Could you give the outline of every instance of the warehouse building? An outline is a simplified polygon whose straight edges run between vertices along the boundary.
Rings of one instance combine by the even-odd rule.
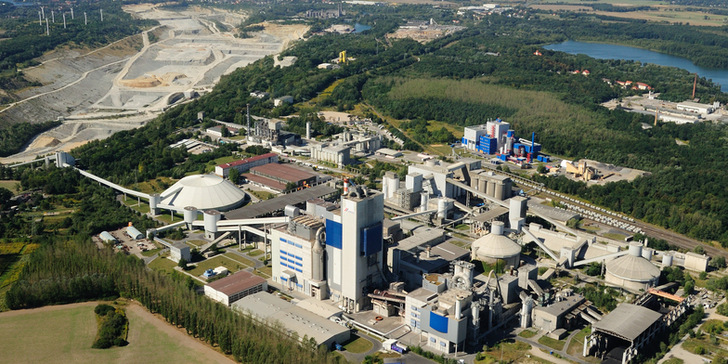
[[[621,363],[626,364],[640,352],[655,336],[661,329],[663,325],[662,319],[663,315],[659,313],[642,306],[626,303],[622,303],[600,321],[592,325],[593,333],[585,338],[585,343],[582,355],[587,356],[592,350],[596,351],[595,355],[599,357],[607,357]]]
[[[126,232],[128,236],[132,239],[137,240],[142,239],[145,237],[144,236],[139,230],[134,227],[130,225],[126,228]]]
[[[251,168],[271,163],[278,163],[278,154],[274,153],[268,153],[244,159],[218,165],[215,169],[215,174],[224,178],[228,177],[231,169],[235,169],[242,173],[247,172]]]
[[[232,275],[215,281],[204,286],[204,292],[206,296],[214,300],[229,306],[242,298],[255,293],[267,291],[268,287],[266,280],[246,271],[240,271]]]
[[[633,291],[646,291],[647,289],[656,285],[659,279],[660,273],[660,269],[642,256],[642,245],[634,242],[629,245],[629,253],[606,263],[606,269],[605,280],[608,285],[624,288]]]
[[[251,315],[272,325],[278,324],[290,331],[296,333],[300,339],[307,337],[315,340],[317,344],[331,348],[334,343],[346,343],[351,337],[351,333],[348,328],[270,294],[266,292],[259,292],[243,298],[234,303],[232,307],[237,310]]]
[[[230,210],[242,205],[246,197],[245,193],[229,181],[217,175],[211,174],[204,175],[192,175],[182,178],[162,193],[160,205],[168,205],[176,207],[180,209],[190,206],[199,210],[214,209],[222,211]]]
[[[243,175],[248,181],[270,188],[277,191],[285,191],[290,183],[299,188],[305,188],[317,184],[317,175],[313,173],[291,165],[285,164],[267,164],[260,166],[251,168],[249,173]]]

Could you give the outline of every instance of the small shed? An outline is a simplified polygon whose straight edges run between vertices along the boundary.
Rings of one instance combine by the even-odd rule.
[[[126,232],[132,239],[137,240],[142,239],[145,237],[144,236],[139,230],[134,227],[130,225],[126,228]]]
[[[117,240],[116,238],[107,231],[104,231],[100,233],[99,238],[104,242],[116,242]]]

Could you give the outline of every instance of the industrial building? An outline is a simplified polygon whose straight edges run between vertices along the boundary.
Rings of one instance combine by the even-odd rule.
[[[334,343],[346,343],[351,337],[351,331],[346,327],[333,321],[265,292],[259,292],[238,300],[231,306],[236,310],[251,315],[272,325],[279,325],[295,333],[300,339],[307,337],[315,340],[317,344],[331,348]]]
[[[183,259],[189,263],[191,259],[191,253],[189,245],[181,242],[175,244],[169,245],[170,253],[170,259],[175,262],[179,263],[179,261]]]
[[[329,297],[332,301],[337,302],[348,312],[357,312],[367,307],[368,299],[366,293],[384,281],[383,272],[383,194],[356,186],[341,198],[340,210],[330,210],[325,207],[319,209],[311,207],[315,215],[304,215],[291,219],[286,229],[276,229],[271,232],[273,255],[273,280],[286,289],[297,290],[307,295],[323,299]]]
[[[503,161],[511,161],[522,166],[537,158],[541,150],[541,145],[534,142],[535,134],[532,134],[531,140],[520,138],[516,138],[515,131],[510,129],[510,124],[499,119],[494,120],[490,120],[485,124],[470,126],[464,128],[464,135],[461,141],[462,145],[467,149],[489,155],[497,154],[499,159]]]
[[[607,262],[606,267],[605,281],[609,285],[623,288],[634,291],[644,291],[656,285],[659,279],[660,273],[660,269],[643,256],[643,248],[641,244],[637,243],[630,244],[628,254]]]
[[[267,291],[268,285],[266,280],[247,271],[240,271],[232,275],[215,281],[204,286],[204,294],[208,297],[225,305],[229,306],[242,298],[255,293]]]
[[[471,259],[478,260],[491,264],[497,264],[501,262],[506,267],[518,267],[520,260],[521,246],[504,235],[504,222],[494,221],[491,227],[491,233],[480,238],[473,242],[471,246],[472,255]]]
[[[295,188],[304,188],[315,185],[319,182],[316,174],[289,164],[267,164],[251,168],[250,172],[242,175],[246,180],[272,189],[278,191],[286,191],[290,185],[295,185]]]
[[[183,209],[189,205],[199,210],[212,209],[223,211],[231,210],[242,205],[246,197],[245,193],[229,181],[219,176],[212,174],[204,175],[192,175],[182,178],[166,190],[159,196],[161,205],[166,205]]]
[[[219,138],[224,136],[223,135],[222,128],[226,128],[231,136],[237,135],[239,132],[239,130],[235,128],[230,127],[223,125],[218,125],[206,129],[205,132],[211,135]]]
[[[228,177],[231,169],[237,169],[239,173],[247,172],[251,168],[270,163],[278,163],[278,154],[274,153],[267,153],[264,154],[227,163],[221,164],[215,167],[215,174],[224,178]]]
[[[310,147],[310,157],[315,160],[335,164],[337,167],[341,168],[350,163],[350,155],[351,147],[342,145],[329,145],[325,143],[314,145]]]
[[[720,108],[720,102],[716,102],[713,104],[705,104],[687,101],[676,104],[677,110],[685,111],[689,112],[694,113],[705,115],[712,113],[717,109]]]

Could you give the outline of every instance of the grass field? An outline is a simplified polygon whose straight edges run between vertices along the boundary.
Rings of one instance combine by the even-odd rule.
[[[257,275],[263,278],[270,278],[272,275],[272,268],[270,267],[263,267],[258,269],[257,269],[253,272]]]
[[[483,352],[484,358],[481,360],[476,360],[475,363],[477,364],[496,363],[500,361],[508,363],[517,362],[526,358],[527,353],[531,348],[530,344],[518,341],[504,342],[499,343],[496,345]]]
[[[210,348],[201,351],[200,348],[190,348],[187,342],[183,342],[166,331],[170,329],[179,334],[178,330],[146,312],[139,312],[143,308],[127,309],[129,327],[128,346],[108,349],[91,349],[97,329],[96,318],[94,312],[95,302],[62,306],[50,306],[38,309],[0,313],[0,356],[5,358],[5,362],[24,363],[194,363],[225,362],[225,358]]]
[[[167,177],[158,177],[157,179],[136,183],[132,184],[125,187],[138,191],[149,194],[150,193],[159,193],[165,190],[177,181]]]
[[[523,330],[517,335],[526,338],[530,338],[536,335],[536,332],[535,332],[531,330]]]
[[[14,193],[16,193],[20,191],[15,187],[18,187],[20,182],[21,181],[13,180],[0,180],[0,187],[5,188],[9,190]]]
[[[356,339],[350,341],[344,345],[345,350],[354,353],[364,353],[368,351],[372,348],[372,343],[364,338],[357,337]]]
[[[223,266],[233,273],[248,267],[253,266],[253,263],[246,259],[238,256],[233,256],[230,254],[222,254],[224,255],[219,255],[198,263],[196,267],[188,271],[191,274],[195,276],[200,276],[208,269],[213,269],[219,266]]]
[[[127,197],[122,197],[122,202],[127,206],[138,212],[145,214],[150,212],[149,204],[144,200],[139,201],[135,198],[134,197],[126,196]]]
[[[565,341],[561,340],[552,339],[552,338],[546,336],[542,336],[538,341],[540,343],[556,350],[562,350],[565,344]]]
[[[178,266],[175,262],[169,259],[165,258],[158,258],[154,260],[148,265],[148,266],[153,269],[162,271],[167,273],[170,274],[174,271],[174,267]]]

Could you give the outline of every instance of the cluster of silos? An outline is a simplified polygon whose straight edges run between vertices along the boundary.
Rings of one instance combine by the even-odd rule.
[[[647,257],[651,258],[652,252],[651,248],[643,249],[641,244],[634,242],[629,245],[628,254],[610,261],[606,263],[606,268],[605,281],[610,285],[616,286],[635,291],[644,290],[657,284],[660,274],[660,269],[649,261]]]
[[[504,200],[511,197],[512,182],[509,177],[497,174],[487,171],[489,172],[482,172],[474,176],[471,176],[471,187],[484,194],[497,200]]]
[[[506,266],[518,267],[520,259],[521,246],[504,235],[504,223],[499,221],[494,221],[491,226],[491,233],[484,236],[473,242],[471,246],[471,255],[472,259],[476,259],[490,264],[494,264],[503,261]]]

